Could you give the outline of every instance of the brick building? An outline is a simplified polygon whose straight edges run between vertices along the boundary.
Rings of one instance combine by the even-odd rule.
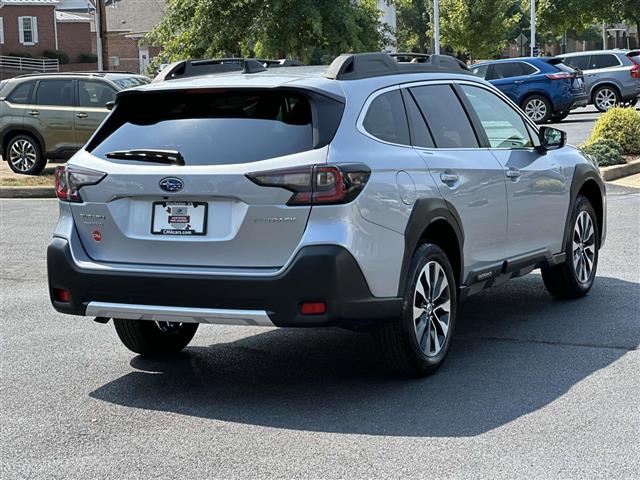
[[[58,11],[59,0],[0,0],[0,55],[7,55],[27,57],[43,57],[47,51],[63,51],[69,56],[70,62],[76,62],[80,55],[91,53],[92,49],[90,23],[88,19],[80,16]]]

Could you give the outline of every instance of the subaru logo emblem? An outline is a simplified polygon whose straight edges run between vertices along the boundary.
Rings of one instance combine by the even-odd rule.
[[[158,183],[161,189],[167,192],[173,193],[181,191],[183,189],[184,185],[183,181],[177,178],[172,177],[168,177],[163,179]]]

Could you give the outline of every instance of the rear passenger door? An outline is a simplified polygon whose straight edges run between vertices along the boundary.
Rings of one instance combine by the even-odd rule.
[[[106,106],[107,103],[115,100],[116,89],[104,81],[96,80],[81,80],[77,80],[78,100],[78,104],[75,110],[75,128],[76,142],[79,147],[85,144],[93,133],[102,122],[109,112]]]
[[[559,160],[563,151],[539,152],[536,148],[535,130],[527,124],[522,115],[495,93],[482,86],[461,83],[459,87],[468,100],[484,131],[489,142],[491,152],[502,166],[506,180],[508,199],[508,228],[506,252],[507,258],[513,260],[517,257],[536,258],[545,258],[549,255],[560,252],[566,212],[568,208],[569,172],[563,169]]]
[[[519,104],[528,90],[531,88],[530,83],[537,79],[530,75],[537,73],[537,69],[527,63],[513,61],[515,62],[505,62],[493,64],[490,75],[491,83],[495,85],[513,101]]]
[[[30,126],[41,134],[45,143],[44,147],[46,152],[50,154],[52,158],[63,158],[69,156],[76,148],[76,142],[74,126],[74,103],[73,80],[69,79],[38,80],[34,93],[31,97],[31,103],[26,111],[25,124]]]
[[[427,164],[441,194],[460,218],[464,232],[464,247],[465,279],[470,283],[488,278],[498,271],[505,256],[507,221],[507,208],[505,178],[503,168],[489,150],[481,146],[486,142],[473,127],[466,110],[452,84],[448,83],[428,83],[407,88],[405,98],[415,101],[424,122],[425,133],[434,147],[414,145]],[[408,104],[409,116],[413,106]]]

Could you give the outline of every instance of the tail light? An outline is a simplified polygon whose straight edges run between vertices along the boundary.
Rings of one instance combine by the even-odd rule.
[[[366,184],[370,176],[370,170],[367,166],[360,164],[345,164],[341,165],[319,165],[253,173],[246,175],[250,180],[258,185],[268,187],[278,187],[293,191],[292,197],[288,200],[287,205],[323,205],[348,203],[357,197]]]
[[[573,78],[573,74],[568,72],[558,72],[560,73],[546,74],[546,77],[552,80],[566,79],[570,79]]]
[[[630,72],[632,78],[639,79],[640,79],[640,64],[637,64],[633,66]]]
[[[82,202],[79,191],[82,186],[94,185],[100,182],[106,175],[106,173],[84,168],[71,165],[64,165],[57,168],[55,174],[55,188],[58,199],[70,202]]]

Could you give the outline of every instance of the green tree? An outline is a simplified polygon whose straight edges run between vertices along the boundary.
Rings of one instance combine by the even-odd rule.
[[[486,58],[499,54],[509,41],[508,32],[520,21],[520,13],[512,8],[517,2],[513,0],[440,0],[442,41],[460,52],[468,53],[471,59]]]
[[[165,17],[148,36],[149,41],[164,48],[156,62],[166,62],[180,59],[229,56],[292,57],[308,62],[317,57],[318,51],[331,57],[349,51],[380,50],[384,39],[384,33],[379,20],[380,15],[375,0],[363,0],[356,2],[345,0],[168,0]]]
[[[397,28],[396,32],[397,46],[399,51],[416,51],[421,53],[425,53],[430,45],[430,41],[432,26],[431,22],[432,10],[432,0],[396,0],[395,5],[397,13]]]

